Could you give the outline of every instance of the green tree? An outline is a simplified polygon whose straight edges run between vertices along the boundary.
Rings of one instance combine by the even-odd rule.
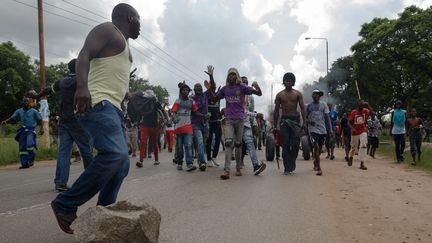
[[[15,47],[12,42],[5,42],[0,44],[0,92],[3,96],[0,100],[0,119],[2,120],[10,116],[14,110],[18,109],[21,105],[21,99],[26,92],[38,86],[37,78],[36,80],[33,67],[31,64],[30,57],[26,55]]]
[[[45,72],[46,86],[49,87],[57,81],[67,76],[69,72],[68,67],[66,63],[61,62],[60,64],[50,65],[46,67],[45,68]],[[59,115],[59,108],[61,100],[61,94],[57,93],[53,93],[55,94],[51,94],[48,98],[49,106],[51,116],[55,116]],[[39,62],[37,59],[34,63],[34,70],[36,70],[36,76],[38,80],[39,78]]]
[[[159,102],[163,104],[164,99],[169,97],[169,94],[167,90],[159,85],[151,85],[149,81],[142,78],[137,78],[136,76],[132,76],[130,80],[129,87],[129,91],[132,92],[150,90],[148,89],[153,90],[156,95]]]
[[[424,10],[412,6],[407,8],[400,14],[398,19],[393,20],[376,18],[369,23],[363,25],[360,32],[361,39],[356,43],[352,47],[354,63],[354,71],[359,82],[359,87],[363,96],[370,101],[372,105],[378,112],[385,113],[390,111],[393,105],[394,99],[401,99],[408,105],[406,107],[417,106],[416,102],[421,100],[421,92],[417,91],[428,89],[432,83],[432,45],[431,41],[432,33],[432,8]]]

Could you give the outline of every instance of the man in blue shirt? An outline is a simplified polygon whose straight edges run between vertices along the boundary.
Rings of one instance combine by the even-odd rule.
[[[1,126],[8,123],[15,123],[19,121],[21,122],[21,127],[17,130],[16,134],[15,139],[19,144],[19,154],[21,165],[18,169],[23,169],[28,168],[34,164],[35,154],[34,150],[37,149],[36,135],[35,128],[37,124],[42,122],[42,117],[38,111],[30,107],[30,101],[28,97],[24,97],[22,101],[22,108],[16,110],[10,118],[6,120],[1,122]],[[44,131],[43,127],[41,124],[40,133],[42,135]]]

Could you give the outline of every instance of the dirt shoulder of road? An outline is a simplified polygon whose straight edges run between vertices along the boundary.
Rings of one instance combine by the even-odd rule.
[[[328,186],[327,195],[333,202],[333,209],[338,221],[338,230],[343,239],[347,239],[353,242],[432,242],[432,186],[432,177],[430,172],[421,171],[403,164],[396,164],[378,156],[376,160],[368,157],[366,163],[368,170],[364,171],[358,168],[360,163],[356,157],[352,167],[347,166],[342,149],[336,149],[336,160],[323,160],[322,165],[326,178],[323,182]]]
[[[34,166],[35,167],[40,167],[51,166],[56,165],[56,160],[45,160],[41,161],[35,161]],[[15,163],[17,164],[13,164],[2,166],[0,166],[0,171],[5,171],[16,170],[20,167],[20,163]],[[29,169],[31,169],[30,167]]]

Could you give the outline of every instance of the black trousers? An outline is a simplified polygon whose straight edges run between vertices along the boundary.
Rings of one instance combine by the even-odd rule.
[[[207,160],[209,160],[212,158],[216,158],[218,154],[221,141],[222,132],[221,123],[220,121],[210,121],[209,124],[209,132],[208,137],[206,143],[206,148]],[[213,137],[213,135],[215,139],[214,143],[214,145],[212,148]]]
[[[293,172],[296,168],[296,159],[298,155],[299,150],[300,138],[300,131],[301,129],[299,124],[300,120],[299,116],[292,117],[282,116],[280,127],[281,127],[282,147],[282,155],[285,171],[286,172]]]

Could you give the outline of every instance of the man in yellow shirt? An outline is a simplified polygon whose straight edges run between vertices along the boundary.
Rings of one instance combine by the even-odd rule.
[[[120,105],[129,87],[129,75],[132,62],[128,42],[129,38],[135,39],[139,36],[140,28],[140,17],[136,10],[130,5],[122,3],[115,6],[112,12],[112,22],[102,23],[91,30],[86,39],[83,47],[79,54],[77,62],[77,87],[75,95],[75,104],[82,125],[90,134],[94,143],[94,147],[98,152],[93,161],[79,177],[70,189],[60,194],[52,201],[51,205],[60,227],[65,233],[74,234],[70,226],[75,219],[77,208],[99,193],[97,205],[105,206],[115,202],[123,179],[128,175],[129,165],[128,150],[125,133],[123,126],[123,116]]]

